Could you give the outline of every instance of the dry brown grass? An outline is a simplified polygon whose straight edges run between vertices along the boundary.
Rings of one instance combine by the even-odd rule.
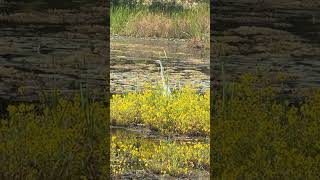
[[[149,14],[145,16],[136,16],[132,21],[128,22],[128,26],[127,24],[128,30],[126,31],[126,35],[133,36],[142,36],[153,37],[151,36],[159,37],[163,37],[167,38],[171,36],[174,31],[173,23],[171,19],[162,15],[154,14]]]
[[[123,34],[127,36],[144,37],[150,37],[173,38],[182,38],[189,39],[191,47],[202,48],[209,48],[209,40],[204,39],[202,35],[194,32],[208,32],[209,37],[210,24],[209,17],[203,17],[203,19],[188,19],[188,16],[179,17],[175,19],[169,17],[164,14],[141,14],[136,16],[127,23],[125,32]],[[195,22],[197,23],[195,26]],[[194,35],[197,34],[197,36]]]

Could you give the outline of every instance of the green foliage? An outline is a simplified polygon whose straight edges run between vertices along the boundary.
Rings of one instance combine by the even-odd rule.
[[[213,99],[215,119],[212,125],[213,130],[212,134],[213,142],[212,156],[214,164],[212,166],[214,172],[214,176],[219,179],[318,179],[320,170],[320,91],[316,90],[308,93],[305,102],[299,105],[292,105],[282,98],[279,91],[271,87],[271,81],[267,79],[251,75],[244,75],[239,83],[224,87],[225,91],[224,95],[218,91]]]
[[[98,177],[108,176],[104,172],[102,168],[108,162],[103,150],[105,147],[103,140],[106,135],[107,126],[106,120],[107,114],[104,106],[98,103],[86,101],[79,97],[71,101],[57,99],[55,106],[44,105],[44,107],[25,104],[8,106],[9,116],[0,120],[0,152],[1,156],[0,161],[0,177],[7,179],[94,179]]]

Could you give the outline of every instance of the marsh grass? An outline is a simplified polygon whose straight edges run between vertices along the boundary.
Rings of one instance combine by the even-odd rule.
[[[290,179],[294,178],[309,179],[317,179],[319,176],[320,163],[319,148],[320,126],[319,122],[320,114],[320,90],[311,90],[304,93],[304,100],[296,103],[291,99],[283,97],[281,88],[274,88],[272,79],[265,76],[261,76],[256,74],[246,74],[241,76],[239,81],[231,84],[227,83],[214,93],[213,102],[215,118],[214,124],[211,136],[212,140],[212,156],[214,164],[212,166],[215,178],[222,179],[234,179],[238,178],[251,179],[258,179],[262,177],[269,179]]]
[[[142,6],[142,5],[131,7],[123,5],[117,6],[111,8],[111,34],[115,34],[128,36],[141,37],[150,37],[173,38],[190,39],[194,38],[199,40],[205,42],[209,43],[210,22],[209,5],[208,3],[203,3],[194,8],[186,9],[180,11],[167,9],[168,10],[159,10],[150,9],[150,7]]]

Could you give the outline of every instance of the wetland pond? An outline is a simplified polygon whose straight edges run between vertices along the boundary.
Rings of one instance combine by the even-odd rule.
[[[190,48],[186,40],[182,40],[154,38],[134,38],[115,36],[111,38],[111,58],[110,67],[111,93],[116,94],[124,94],[130,92],[140,91],[146,83],[157,85],[161,80],[159,64],[154,61],[161,60],[164,67],[165,75],[168,79],[168,83],[171,88],[177,88],[184,85],[189,84],[195,85],[201,92],[210,88],[209,54],[209,50]],[[184,158],[180,153],[176,159],[172,159],[177,152],[186,153],[189,151],[203,153],[203,159],[209,160],[209,140],[204,137],[189,137],[180,135],[168,137],[162,136],[156,132],[147,128],[134,127],[128,128],[112,126],[111,129],[112,138],[117,139],[112,142],[116,148],[120,144],[124,146],[128,143],[132,145],[139,144],[143,144],[139,150],[140,154],[136,157],[131,159],[140,159],[136,163],[134,160],[130,163],[131,167],[127,167],[126,172],[123,172],[120,178],[125,179],[131,178],[142,179],[175,179],[178,177],[161,171],[173,166],[169,173],[178,172],[180,167],[192,167],[184,165],[178,159]],[[207,163],[201,163],[198,168],[193,168],[186,170],[191,173],[177,176],[182,179],[209,179],[209,174],[208,167],[201,167],[201,165]],[[160,157],[150,157],[143,160],[147,153]],[[200,146],[205,148],[201,150],[196,150],[191,148]],[[154,166],[147,166],[148,162],[153,162]],[[141,160],[146,164],[135,164]],[[113,160],[123,157],[121,156],[115,158],[110,158]],[[136,154],[129,151],[125,154]],[[115,165],[120,162],[110,162]],[[162,163],[157,159],[163,159]],[[116,152],[115,148],[112,152]]]
[[[159,64],[154,61],[161,60],[170,85],[172,87],[177,86],[180,82],[180,85],[189,84],[199,85],[202,90],[206,89],[210,87],[209,79],[210,75],[209,58],[209,50],[202,50],[190,48],[185,40],[152,39],[120,37],[111,37],[111,63],[110,67],[111,91],[113,93],[120,93],[138,90],[142,88],[145,83],[150,83],[154,85],[161,80]]]
[[[45,93],[50,93],[57,88],[63,96],[71,96],[78,92],[81,85],[93,91],[96,99],[101,100],[105,97],[106,79],[106,69],[107,53],[105,17],[107,9],[97,1],[71,1],[67,3],[60,1],[44,1],[37,1],[1,2],[0,31],[0,103],[1,112],[4,112],[8,104],[23,102],[37,103],[41,100],[40,96]],[[209,89],[209,50],[197,50],[190,48],[184,40],[145,39],[122,37],[112,37],[111,48],[111,93],[124,93],[142,88],[145,83],[157,83],[160,79],[160,67],[154,60],[162,60],[171,87],[191,83],[199,86],[200,90]],[[124,143],[131,143],[132,138],[144,139],[143,143],[156,146],[160,142],[186,147],[180,143],[189,139],[181,137],[185,140],[167,139],[147,133],[144,138],[139,138],[145,135],[140,132],[136,133],[129,130],[116,130],[112,127],[112,136],[122,139]],[[208,179],[208,170],[201,170],[195,174],[201,178]],[[158,176],[147,173],[150,178],[159,178]],[[204,145],[208,146],[207,140],[201,140]],[[128,177],[122,177],[125,179],[135,176],[127,173]]]

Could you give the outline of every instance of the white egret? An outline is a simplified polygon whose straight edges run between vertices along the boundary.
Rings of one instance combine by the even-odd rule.
[[[36,49],[38,54],[41,54],[41,43],[39,41],[37,48]]]
[[[157,64],[158,62],[160,66],[160,75],[162,79],[163,89],[163,94],[168,95],[172,94],[171,93],[170,87],[166,84],[164,76],[164,69],[160,60],[156,60]]]

